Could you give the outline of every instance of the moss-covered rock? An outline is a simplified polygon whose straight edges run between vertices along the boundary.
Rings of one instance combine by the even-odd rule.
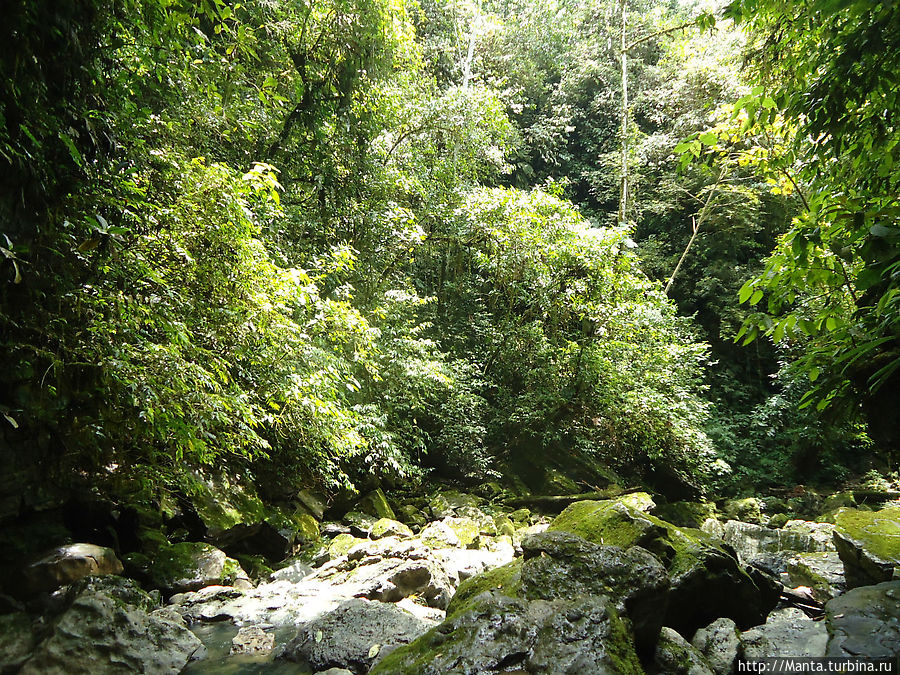
[[[786,513],[778,513],[770,517],[767,526],[772,529],[779,529],[783,527],[787,523],[791,520],[791,516]]]
[[[483,500],[475,495],[449,490],[438,493],[429,499],[429,506],[434,517],[440,519],[457,515],[457,509],[464,507],[479,507]]]
[[[777,602],[778,594],[775,589],[761,586],[742,569],[734,555],[717,539],[699,530],[678,527],[648,514],[642,513],[618,501],[609,500],[598,502],[580,502],[570,505],[551,525],[549,530],[573,532],[592,542],[625,548],[640,546],[656,554],[667,568],[672,584],[669,597],[670,607],[665,623],[683,635],[688,635],[718,617],[730,617],[742,628],[759,624]]]
[[[184,542],[161,548],[153,560],[149,571],[150,583],[155,587],[169,594],[196,590],[211,585],[233,585],[238,579],[248,579],[237,560],[228,557],[225,553],[209,544],[198,542]]]
[[[510,598],[495,592],[488,592],[475,597],[465,610],[454,615],[415,641],[392,652],[371,671],[371,675],[436,675],[451,672],[481,673],[518,671],[533,673],[563,673],[567,672],[635,674],[643,673],[627,627],[608,600],[602,597],[588,597],[577,600],[531,601]]]
[[[413,537],[413,532],[408,526],[398,521],[387,518],[381,518],[372,525],[370,532],[370,536],[375,539],[388,536]]]
[[[509,597],[518,597],[521,585],[521,573],[523,560],[519,558],[509,563],[470,577],[462,581],[447,608],[447,615],[449,616],[465,609],[473,598],[487,591],[496,591]]]
[[[331,558],[336,558],[347,554],[350,549],[359,544],[365,543],[365,539],[359,538],[347,533],[340,533],[331,542],[328,547],[328,552]]]
[[[396,521],[396,516],[389,504],[386,497],[380,488],[369,493],[360,499],[357,503],[358,510],[377,519],[382,518],[388,518]]]
[[[680,527],[687,527],[700,529],[705,521],[716,516],[715,504],[708,502],[693,502],[681,501],[657,505],[651,512],[656,516],[665,521]]]
[[[656,647],[653,661],[649,672],[661,675],[713,675],[713,671],[702,653],[673,629],[667,627],[662,629]]]
[[[766,519],[763,515],[763,503],[758,499],[754,497],[749,498],[735,499],[726,501],[724,505],[723,510],[725,517],[730,520],[736,520],[761,525],[766,524]]]
[[[518,525],[530,523],[531,513],[530,509],[525,508],[521,508],[515,510],[508,514],[508,516],[512,522]]]
[[[900,566],[900,508],[892,507],[875,512],[871,512],[854,509],[844,509],[838,512],[835,521],[834,541],[844,566],[847,583],[850,588],[888,581],[894,578],[896,566]]]
[[[843,565],[837,553],[829,551],[796,554],[787,560],[786,573],[793,587],[802,586],[810,588],[814,598],[818,601],[824,603],[844,591],[846,587]]]
[[[560,471],[556,469],[549,469],[545,474],[542,483],[541,490],[544,494],[551,495],[572,495],[577,494],[583,491],[573,479]]]

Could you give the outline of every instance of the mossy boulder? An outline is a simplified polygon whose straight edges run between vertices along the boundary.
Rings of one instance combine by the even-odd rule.
[[[388,655],[370,671],[372,675],[437,675],[452,672],[479,673],[504,672],[555,673],[577,672],[582,673],[637,675],[643,673],[627,625],[618,615],[611,601],[601,596],[592,596],[574,600],[527,600],[511,598],[496,592],[486,592],[474,598],[467,607],[410,644],[399,648]]]
[[[626,550],[617,547],[597,545],[569,532],[555,531],[530,535],[522,544],[524,562],[522,566],[520,593],[524,598],[549,600],[603,595],[612,599],[620,616],[629,617],[638,652],[650,652],[658,637],[666,611],[670,582],[665,569],[657,558],[648,551],[639,547],[632,547]]]
[[[457,509],[464,507],[479,507],[483,500],[475,495],[449,490],[435,494],[429,501],[429,506],[434,517],[440,519],[457,515]]]
[[[718,617],[730,617],[741,627],[749,627],[761,622],[778,600],[778,592],[774,588],[760,584],[744,571],[731,551],[719,540],[699,530],[678,527],[615,500],[578,502],[567,507],[550,526],[550,531],[566,531],[575,533],[592,542],[626,548],[640,546],[653,552],[666,567],[670,578],[669,607],[665,623],[683,635],[688,635]]]
[[[381,518],[374,523],[370,530],[370,536],[374,539],[390,536],[409,537],[413,536],[412,530],[406,525],[398,521],[387,518]]]
[[[183,542],[161,548],[152,561],[149,571],[150,584],[168,594],[197,590],[209,585],[233,585],[236,581],[248,578],[237,560],[230,558],[222,551],[209,544],[200,542]]]
[[[727,519],[741,521],[754,524],[763,525],[767,522],[763,514],[763,505],[762,501],[754,497],[749,498],[735,499],[726,501],[723,508],[723,513]]]
[[[377,519],[382,518],[388,518],[394,520],[397,518],[393,510],[389,504],[383,491],[379,488],[369,493],[360,499],[357,503],[357,509],[362,512]]]
[[[715,504],[708,502],[696,502],[680,501],[657,505],[651,512],[660,519],[680,527],[687,527],[700,529],[705,521],[716,516],[716,509]]]
[[[450,616],[457,613],[466,608],[470,601],[477,596],[489,591],[495,591],[509,597],[518,597],[521,586],[521,573],[523,562],[523,558],[517,558],[511,562],[473,576],[462,581],[447,608],[447,615]]]
[[[123,573],[123,565],[112,549],[87,543],[66,544],[49,552],[26,568],[25,575],[31,592],[51,591],[88,576],[114,575]]]
[[[328,547],[328,552],[331,558],[336,558],[347,554],[350,549],[361,543],[365,543],[366,539],[358,538],[348,533],[340,533],[331,542]]]
[[[823,603],[838,595],[846,589],[843,565],[837,552],[821,552],[799,553],[790,557],[786,564],[786,570],[790,583],[793,587],[802,586],[810,588],[813,596],[816,600]]]
[[[875,512],[852,509],[843,509],[837,513],[835,520],[834,542],[845,568],[845,574],[848,587],[852,588],[892,580],[895,575],[895,567],[900,566],[900,508],[892,507]]]

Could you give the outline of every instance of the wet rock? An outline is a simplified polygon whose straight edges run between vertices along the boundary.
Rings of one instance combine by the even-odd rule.
[[[573,532],[593,542],[628,548],[638,546],[648,549],[662,561],[670,577],[669,608],[664,623],[685,636],[718,617],[730,617],[742,628],[760,624],[778,600],[778,590],[767,585],[761,586],[742,569],[734,555],[716,539],[698,530],[677,527],[648,514],[644,514],[618,501],[609,500],[601,502],[579,502],[569,506],[551,525],[549,529]]]
[[[87,543],[76,543],[57,548],[26,568],[25,575],[30,592],[50,591],[88,576],[113,575],[121,574],[124,570],[122,562],[118,559],[112,549]]]
[[[92,580],[88,583],[70,588],[66,607],[53,623],[49,634],[35,649],[32,657],[25,663],[20,672],[26,675],[64,673],[178,673],[202,648],[200,641],[182,624],[160,616],[153,616],[144,609],[151,602],[148,596],[135,587],[115,586],[107,593],[103,585]],[[125,602],[122,597],[138,598],[138,605]]]
[[[617,547],[597,545],[571,533],[555,531],[532,535],[523,541],[524,561],[521,572],[521,594],[524,598],[551,600],[562,598],[572,599],[587,595],[605,595],[613,600],[620,615],[630,617],[638,651],[652,648],[660,632],[668,600],[669,580],[665,569],[654,555],[636,546],[626,550]]]
[[[895,566],[900,566],[900,508],[887,508],[876,512],[847,509],[839,511],[835,519],[834,542],[845,568],[846,581],[849,588],[879,583],[893,579]]]
[[[288,643],[278,658],[308,664],[314,671],[329,668],[346,668],[357,675],[366,674],[382,652],[394,647],[412,642],[429,628],[430,624],[419,619],[392,605],[355,599],[346,602],[331,612],[301,627],[296,638]]]
[[[701,652],[712,670],[717,675],[730,675],[734,669],[740,646],[740,634],[733,620],[726,618],[720,618],[696,632],[692,640],[693,646]]]
[[[611,602],[601,596],[573,600],[527,600],[508,598],[493,591],[475,597],[467,607],[415,641],[392,652],[371,671],[372,675],[436,675],[450,672],[481,673],[505,672],[552,673],[641,673],[641,668],[625,623],[618,617]]]
[[[149,572],[151,584],[169,594],[195,590],[212,585],[230,585],[239,580],[249,583],[249,579],[236,560],[227,557],[225,553],[209,544],[197,542],[185,542],[162,547],[152,562]]]
[[[665,675],[713,675],[713,672],[702,653],[693,646],[678,633],[671,628],[665,627],[661,631],[656,647],[653,662],[648,672],[652,674]]]
[[[237,634],[232,640],[230,655],[243,654],[269,654],[274,648],[275,642],[275,638],[272,633],[268,633],[259,626],[246,626],[240,628]]]
[[[414,532],[406,525],[398,521],[387,518],[382,518],[374,522],[370,530],[370,536],[375,539],[390,536],[412,537]]]
[[[388,503],[384,494],[381,489],[377,489],[366,495],[357,502],[357,508],[363,513],[371,516],[376,519],[385,518],[396,520],[396,516]]]
[[[826,620],[831,637],[827,649],[827,656],[839,656],[896,657],[900,652],[900,581],[890,581],[874,585],[856,588],[829,601],[826,606]]]
[[[828,638],[828,631],[823,623],[814,621],[799,609],[793,608],[786,608],[771,612],[764,625],[743,632],[741,636],[741,648],[744,659],[753,659],[775,657],[821,657],[825,655]]]

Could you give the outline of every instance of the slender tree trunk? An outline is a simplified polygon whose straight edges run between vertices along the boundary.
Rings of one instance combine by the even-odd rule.
[[[620,0],[621,20],[621,74],[622,96],[621,119],[621,172],[620,195],[618,222],[619,226],[624,226],[626,221],[627,206],[629,197],[628,150],[628,90],[627,39],[627,0]]]

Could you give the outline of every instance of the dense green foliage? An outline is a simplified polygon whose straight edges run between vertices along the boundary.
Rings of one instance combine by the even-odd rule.
[[[205,466],[262,477],[273,492],[312,482],[328,490],[417,476],[430,469],[461,479],[512,471],[540,490],[545,470],[560,468],[589,487],[617,472],[626,479],[721,487],[733,466],[737,480],[801,479],[812,445],[828,439],[811,463],[835,475],[836,452],[859,441],[858,416],[843,426],[796,411],[803,375],[822,385],[824,397],[885,384],[896,367],[894,183],[891,68],[842,58],[896,19],[891,8],[873,16],[851,8],[808,35],[774,4],[734,4],[729,12],[748,19],[768,97],[750,90],[739,74],[743,35],[726,25],[701,36],[697,25],[710,22],[673,4],[627,3],[629,95],[624,139],[620,120],[622,4],[611,0],[472,3],[335,0],[259,3],[83,0],[67,4],[19,1],[11,7],[2,32],[0,118],[0,298],[4,362],[0,406],[7,438],[56,438],[52,464],[67,471],[148,477],[152,487]],[[767,329],[776,341],[741,351],[732,340],[749,313],[737,300],[757,305],[765,295],[769,313],[749,318],[753,335]],[[624,224],[617,223],[623,142],[632,190]],[[854,67],[858,91],[841,90]],[[764,271],[759,262],[779,242]]]

